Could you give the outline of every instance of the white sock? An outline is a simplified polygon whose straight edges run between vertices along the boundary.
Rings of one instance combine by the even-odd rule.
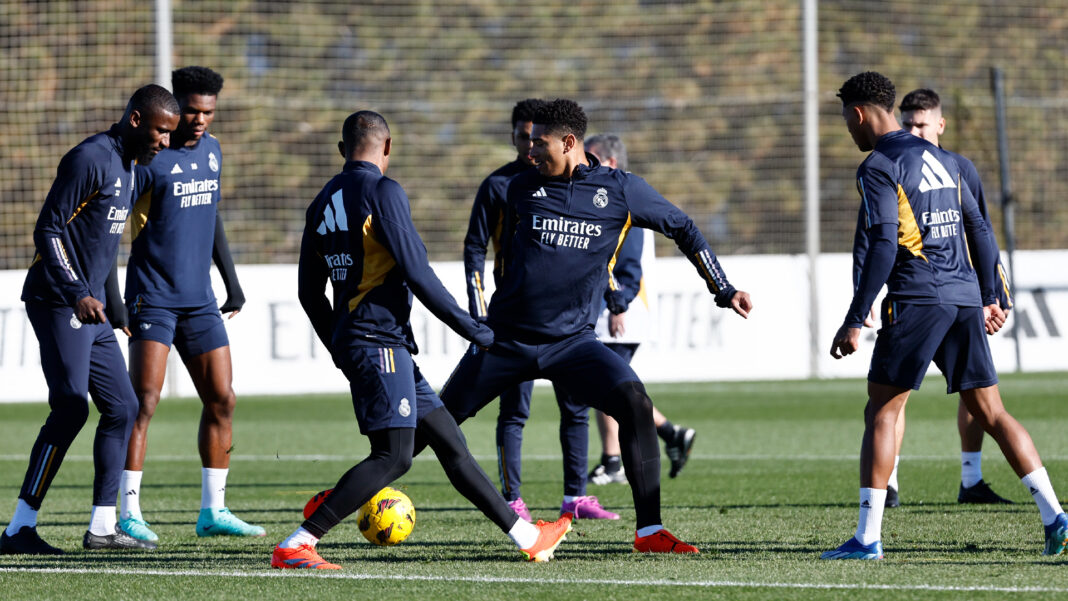
[[[964,488],[969,488],[976,485],[983,478],[981,467],[981,451],[976,452],[961,452],[961,483]]]
[[[142,476],[143,471],[137,471],[123,470],[120,480],[120,517],[123,519],[136,518],[141,519],[142,515],[139,501]]]
[[[298,527],[293,533],[277,546],[284,548],[294,548],[306,544],[315,547],[320,540],[302,527]]]
[[[1046,468],[1042,467],[1028,474],[1021,479],[1022,482],[1032,495],[1040,511],[1042,521],[1045,526],[1053,523],[1058,515],[1063,512],[1060,504],[1055,494],[1047,473]]]
[[[92,534],[100,536],[106,536],[116,533],[116,508],[113,506],[94,506],[92,508],[89,530]]]
[[[532,547],[537,541],[539,534],[539,530],[532,524],[522,519],[518,519],[507,534],[513,541],[519,549],[526,549]]]
[[[23,527],[28,526],[35,528],[37,524],[37,517],[38,511],[33,509],[26,501],[19,499],[13,516],[6,530],[7,536],[14,536]]]
[[[888,486],[894,488],[895,490],[899,490],[898,477],[898,466],[900,457],[895,455],[894,463],[894,467],[889,478],[888,482]]]
[[[580,498],[576,496],[564,495],[563,498],[563,502],[566,503],[574,503],[577,498]]]
[[[202,468],[202,495],[201,508],[216,508],[220,509],[225,507],[225,496],[226,482],[228,474],[228,468]]]
[[[660,524],[656,524],[637,529],[636,533],[639,538],[651,535],[663,529],[663,526]]]
[[[881,524],[884,510],[887,491],[884,489],[860,488],[860,507],[858,523],[855,537],[861,544],[868,545],[881,540]]]

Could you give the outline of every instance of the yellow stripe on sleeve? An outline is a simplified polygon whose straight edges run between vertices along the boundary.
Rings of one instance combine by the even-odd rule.
[[[621,248],[632,226],[631,215],[629,211],[627,219],[619,234],[617,245],[608,264],[608,273],[609,289],[615,291],[619,289],[618,283],[616,281],[613,274],[615,265]]]

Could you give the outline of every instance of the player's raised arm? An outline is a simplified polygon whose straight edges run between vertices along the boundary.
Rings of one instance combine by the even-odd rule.
[[[694,266],[705,281],[710,292],[715,295],[715,301],[718,307],[730,308],[743,317],[747,317],[752,305],[749,294],[731,285],[710,246],[689,216],[662,196],[643,179],[632,174],[626,174],[627,180],[625,187],[626,201],[635,225],[655,230],[674,240],[677,246]]]
[[[381,241],[404,274],[405,279],[413,293],[431,312],[457,333],[480,346],[487,347],[493,343],[493,331],[479,323],[461,309],[430,266],[426,249],[411,220],[409,202],[407,196],[399,184],[387,178],[382,178],[376,191],[379,202],[379,216],[371,221],[376,233],[381,234]]]

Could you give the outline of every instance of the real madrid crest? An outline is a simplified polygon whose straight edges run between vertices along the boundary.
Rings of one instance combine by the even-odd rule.
[[[218,172],[219,168],[219,164],[217,158],[212,151],[209,155],[209,168],[214,172]]]
[[[76,330],[81,328],[83,324],[78,318],[76,314],[72,314],[69,324],[72,328]]]
[[[608,199],[607,190],[604,188],[599,188],[596,192],[593,198],[593,203],[595,207],[600,208],[604,208],[608,203]]]

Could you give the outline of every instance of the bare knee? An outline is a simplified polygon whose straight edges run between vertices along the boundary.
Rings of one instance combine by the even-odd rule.
[[[204,407],[203,411],[204,415],[214,421],[221,422],[232,421],[232,419],[236,404],[236,396],[231,387],[221,391],[217,391],[210,396],[210,398],[204,400]]]
[[[135,391],[138,399],[138,408],[136,418],[138,422],[147,422],[151,420],[155,412],[161,397],[159,390],[151,389],[143,389]]]

